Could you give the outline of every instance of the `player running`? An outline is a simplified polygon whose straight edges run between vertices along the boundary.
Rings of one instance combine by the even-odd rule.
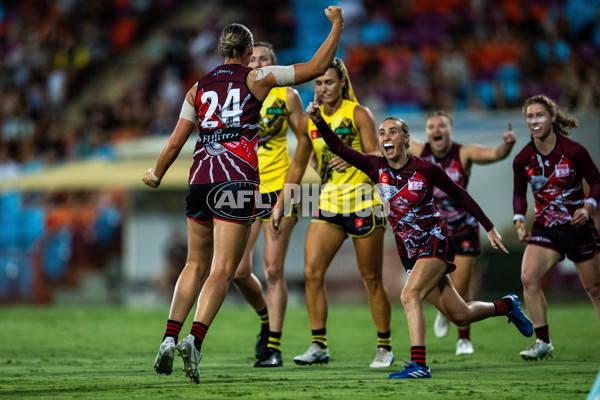
[[[519,354],[526,360],[542,359],[553,355],[554,348],[550,339],[547,315],[547,305],[540,281],[553,265],[567,257],[574,263],[584,288],[592,301],[600,320],[600,260],[598,253],[600,246],[600,236],[591,216],[600,198],[600,173],[586,149],[581,145],[566,137],[579,124],[575,118],[563,115],[552,100],[542,94],[526,99],[523,109],[531,136],[531,140],[514,159],[514,194],[513,198],[514,220],[520,241],[527,243],[522,262],[521,275],[525,303],[533,321],[536,341]],[[525,218],[527,207],[527,185],[529,181],[535,202],[535,219],[531,231],[527,230]],[[589,196],[584,197],[583,178],[589,185]]]
[[[389,375],[389,378],[431,378],[430,368],[426,365],[425,320],[422,303],[426,299],[458,326],[495,316],[506,315],[524,336],[532,336],[532,324],[522,311],[517,296],[509,294],[496,302],[484,302],[476,301],[465,303],[454,287],[448,275],[454,268],[454,243],[440,214],[435,208],[432,188],[437,187],[449,194],[484,226],[493,248],[506,251],[499,235],[491,222],[468,193],[453,182],[436,164],[406,154],[410,139],[408,127],[404,121],[398,118],[386,118],[379,127],[379,145],[384,157],[360,153],[344,144],[331,130],[321,116],[316,102],[310,102],[306,112],[315,123],[320,133],[332,151],[367,174],[376,185],[385,205],[388,219],[393,230],[399,255],[408,274],[408,278],[401,294],[401,299],[408,321],[411,346],[411,362],[401,371]]]
[[[426,159],[439,165],[453,181],[466,190],[468,184],[473,164],[489,164],[505,159],[510,153],[514,145],[516,138],[510,123],[506,132],[502,135],[503,143],[496,147],[486,147],[474,144],[463,145],[451,140],[451,136],[453,132],[453,120],[451,115],[444,111],[436,111],[429,114],[426,120],[425,127],[427,138],[427,143],[411,141],[410,154]],[[462,298],[467,302],[472,300],[470,291],[471,281],[478,255],[481,253],[480,246],[479,229],[477,220],[445,193],[434,187],[434,196],[436,207],[444,219],[455,242],[455,261],[456,269],[450,276],[455,287]],[[456,346],[456,355],[470,354],[474,352],[470,334],[470,324],[458,327],[458,338]],[[445,337],[449,330],[449,321],[442,313],[438,311],[434,324],[434,333],[436,337]]]
[[[391,341],[391,305],[383,284],[382,264],[383,260],[383,242],[385,223],[381,210],[381,203],[373,197],[373,186],[366,175],[331,152],[310,119],[304,116],[301,130],[307,133],[299,143],[294,162],[298,161],[301,167],[296,169],[303,172],[308,160],[308,156],[313,149],[316,157],[316,169],[320,173],[322,186],[319,196],[319,207],[314,214],[306,234],[305,247],[305,296],[312,337],[312,341],[306,352],[295,357],[294,362],[299,365],[323,364],[329,362],[329,352],[326,327],[328,314],[328,302],[325,284],[325,276],[332,260],[346,238],[351,237],[356,253],[358,268],[365,286],[371,314],[377,331],[376,356],[370,364],[370,368],[382,368],[390,366],[394,360]],[[377,152],[376,126],[370,110],[359,104],[355,96],[343,60],[335,58],[326,73],[315,80],[315,92],[322,102],[323,117],[343,140],[354,148],[366,152]],[[291,183],[299,183],[302,174],[294,173],[285,178]]]

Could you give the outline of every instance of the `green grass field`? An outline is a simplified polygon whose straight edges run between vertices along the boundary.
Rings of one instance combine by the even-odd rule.
[[[551,335],[555,349],[555,359],[534,362],[523,362],[518,355],[532,340],[523,336],[501,316],[472,325],[472,333],[475,355],[455,357],[455,329],[444,339],[436,339],[431,332],[427,342],[428,360],[434,378],[426,380],[389,380],[387,374],[401,369],[402,360],[409,360],[409,343],[405,317],[401,305],[395,304],[393,310],[392,340],[396,361],[394,368],[374,370],[368,367],[375,353],[376,335],[367,306],[332,306],[329,315],[328,336],[331,358],[329,365],[302,367],[294,365],[292,357],[305,351],[310,342],[310,333],[305,307],[295,306],[288,310],[282,341],[284,365],[281,369],[253,369],[253,347],[259,324],[257,315],[246,305],[226,304],[208,332],[203,348],[204,358],[200,364],[201,384],[192,384],[181,371],[182,360],[176,356],[173,375],[156,375],[153,369],[153,360],[162,337],[168,309],[83,308],[63,307],[50,308],[0,307],[0,398],[18,398],[187,399],[196,398],[299,399],[357,399],[409,397],[415,399],[585,399],[597,375],[600,364],[600,326],[590,303],[555,305],[550,306]],[[429,305],[426,310],[429,328],[436,312]],[[191,322],[187,321],[181,335],[187,335]]]

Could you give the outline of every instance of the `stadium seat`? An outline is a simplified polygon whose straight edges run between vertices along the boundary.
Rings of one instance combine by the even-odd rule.
[[[496,89],[493,83],[488,81],[479,81],[475,83],[476,91],[478,98],[481,102],[484,107],[489,109],[494,107],[496,96]]]
[[[68,229],[64,228],[51,235],[46,239],[44,257],[45,273],[49,280],[55,282],[61,279],[66,272],[71,251],[71,244],[72,234]]]
[[[43,232],[45,216],[42,208],[28,208],[28,209],[21,211],[19,215],[19,246],[25,250],[29,250],[36,240],[42,236]]]

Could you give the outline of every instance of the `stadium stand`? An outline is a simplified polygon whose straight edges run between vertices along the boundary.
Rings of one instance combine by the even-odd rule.
[[[281,63],[292,63],[315,51],[310,32],[323,28],[309,11],[330,3],[322,0],[310,0],[311,8],[303,0],[265,1],[235,0],[224,10],[219,1],[160,1],[8,0],[0,3],[0,182],[34,174],[66,161],[116,158],[116,143],[168,135],[178,114],[184,91],[200,76],[219,63],[215,40],[223,24],[235,20],[249,25],[256,34],[256,40],[270,40],[278,50]],[[542,91],[573,111],[597,111],[600,107],[600,0],[505,0],[498,2],[462,0],[421,0],[403,1],[343,0],[346,22],[342,51],[358,98],[373,110],[393,114],[419,113],[436,107],[454,111],[504,110],[517,108],[526,97]],[[90,210],[86,222],[99,224],[104,217],[98,193],[59,192],[48,195],[2,191],[0,199],[10,205],[0,214],[0,246],[0,275],[4,277],[27,269],[22,281],[0,279],[0,301],[11,299],[34,300],[36,280],[35,243],[46,243],[44,274],[49,281],[65,283],[74,264],[87,263],[77,260],[77,228],[75,223],[56,223],[54,219],[57,206],[65,206],[69,215],[79,212],[72,199],[81,196]],[[312,86],[298,88],[306,105],[312,97]],[[121,212],[122,196],[117,192],[111,205]],[[48,295],[38,295],[38,301],[48,301]]]

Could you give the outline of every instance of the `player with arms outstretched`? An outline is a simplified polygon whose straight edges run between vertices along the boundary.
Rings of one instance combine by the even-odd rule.
[[[431,374],[426,362],[425,333],[425,321],[422,303],[425,298],[458,326],[495,316],[506,314],[524,336],[532,336],[532,324],[521,310],[517,295],[508,295],[493,303],[476,301],[465,303],[454,287],[448,275],[454,268],[454,243],[440,214],[435,208],[432,188],[437,187],[449,194],[484,226],[493,248],[505,250],[501,238],[491,222],[468,193],[453,182],[436,164],[406,154],[410,139],[408,127],[404,121],[398,118],[386,118],[379,127],[379,145],[384,157],[360,153],[343,143],[322,118],[316,102],[311,102],[306,112],[314,122],[330,149],[351,164],[365,172],[376,185],[386,208],[387,217],[393,230],[399,255],[409,276],[402,291],[401,298],[408,321],[411,346],[411,361],[402,371],[389,375],[390,378],[430,378]]]

